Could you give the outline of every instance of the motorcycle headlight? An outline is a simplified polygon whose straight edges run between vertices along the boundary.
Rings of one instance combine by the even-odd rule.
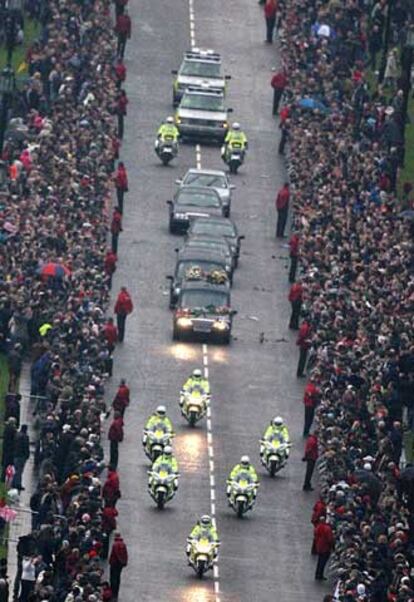
[[[180,317],[179,319],[178,317],[177,323],[176,323],[179,328],[188,328],[192,326],[192,319],[187,317]]]
[[[218,320],[213,323],[213,328],[216,330],[223,331],[228,329],[229,327],[228,323],[224,321]]]

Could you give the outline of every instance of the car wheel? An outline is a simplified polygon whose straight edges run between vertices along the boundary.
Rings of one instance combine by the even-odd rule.
[[[228,332],[220,336],[220,343],[225,345],[229,345],[231,341],[231,334],[232,333]]]
[[[170,219],[169,224],[169,231],[171,234],[175,234],[177,230],[175,225],[174,224],[173,220]]]
[[[231,211],[230,206],[230,205],[226,207],[224,211],[224,216],[227,218],[231,217],[230,216]]]
[[[180,340],[180,334],[175,325],[174,325],[173,329],[172,338],[175,342],[176,341]]]

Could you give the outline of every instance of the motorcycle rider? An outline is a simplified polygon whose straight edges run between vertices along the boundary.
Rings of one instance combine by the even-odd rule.
[[[187,379],[182,388],[182,393],[188,392],[192,390],[193,388],[198,387],[207,395],[210,395],[210,387],[208,379],[204,378],[200,369],[194,369],[191,376]]]
[[[144,430],[143,444],[145,445],[147,440],[147,432],[152,430],[156,425],[163,424],[166,430],[173,433],[173,426],[172,422],[166,413],[166,406],[161,405],[156,408],[156,410],[148,419],[145,425]]]
[[[188,542],[186,552],[189,558],[191,551],[193,542],[205,538],[215,543],[218,543],[219,539],[216,527],[213,524],[212,518],[208,515],[203,515],[197,522],[193,528],[188,538]],[[217,546],[214,551],[214,557],[217,557]]]
[[[164,465],[168,465],[173,473],[178,474],[179,470],[178,464],[177,460],[173,454],[172,446],[167,445],[164,449],[162,454],[155,460],[152,466],[152,471],[157,472],[158,468]],[[174,490],[177,490],[178,486],[178,481],[177,477],[174,481]],[[152,483],[151,479],[150,486]]]
[[[239,475],[247,472],[250,478],[253,483],[258,484],[259,480],[256,470],[250,462],[249,456],[245,455],[241,457],[239,464],[238,462],[231,471],[228,480],[227,494],[229,495],[231,492],[231,482],[237,480]],[[256,489],[254,492],[254,500],[256,497]]]
[[[174,122],[174,117],[170,116],[166,118],[165,123],[162,123],[158,130],[157,135],[157,139],[155,144],[155,148],[157,153],[161,142],[162,143],[166,142],[166,137],[170,137],[173,146],[177,149],[177,145],[179,136],[179,131]]]
[[[247,138],[245,134],[241,129],[239,122],[234,122],[232,125],[225,138],[224,144],[222,148],[221,156],[225,162],[232,150],[234,144],[237,143],[237,150],[240,150],[244,155],[244,153],[248,146],[248,142]]]
[[[290,443],[290,438],[288,429],[281,416],[277,416],[272,419],[263,436],[263,439],[266,440],[272,439],[274,437],[279,437],[284,444],[289,445]],[[286,450],[286,457],[290,456],[289,455],[289,449],[287,446]],[[260,455],[263,455],[264,450],[260,449]]]

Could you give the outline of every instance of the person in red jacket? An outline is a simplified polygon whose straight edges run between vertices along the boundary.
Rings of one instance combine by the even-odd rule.
[[[291,287],[288,298],[291,304],[292,311],[289,324],[289,328],[295,330],[299,330],[299,320],[300,314],[303,298],[303,288],[300,282],[294,283]]]
[[[314,534],[315,544],[315,550],[318,556],[318,560],[315,575],[315,580],[321,581],[326,579],[324,576],[324,570],[334,546],[334,535],[331,526],[326,521],[326,516],[321,516],[318,524],[315,528]]]
[[[126,81],[127,70],[122,58],[118,57],[114,66],[115,80],[117,88],[120,89],[122,84],[122,83]]]
[[[297,370],[297,377],[299,378],[304,376],[304,371],[306,364],[308,351],[311,345],[311,326],[308,319],[304,319],[299,329],[298,337],[296,343],[298,347],[299,345],[300,352]]]
[[[114,310],[117,317],[118,336],[119,342],[123,342],[125,335],[125,331],[126,319],[129,314],[133,312],[133,304],[130,296],[128,292],[126,287],[122,286],[119,294],[118,295]]]
[[[112,219],[110,228],[112,237],[111,244],[112,252],[117,255],[118,250],[118,246],[119,234],[123,231],[122,226],[122,214],[116,206],[113,211]]]
[[[264,12],[266,24],[266,42],[272,45],[273,41],[273,35],[276,23],[277,4],[277,0],[266,0],[264,8]]]
[[[109,465],[108,470],[107,478],[104,484],[102,491],[102,496],[105,502],[105,506],[109,506],[115,508],[116,504],[118,500],[121,496],[120,488],[119,477],[114,467],[110,466]]]
[[[117,600],[118,598],[120,586],[122,570],[128,565],[128,553],[126,545],[120,534],[121,533],[115,533],[115,537],[113,543],[109,561],[110,569],[110,583],[113,594],[113,600]]]
[[[305,387],[304,396],[303,402],[305,411],[303,436],[307,437],[313,422],[315,411],[320,399],[320,390],[316,385],[313,378],[311,378]]]
[[[106,254],[104,260],[104,269],[106,274],[108,278],[108,283],[110,289],[112,285],[112,276],[116,270],[117,256],[110,248]]]
[[[110,466],[116,469],[118,464],[119,454],[119,443],[123,441],[124,435],[123,427],[124,423],[121,414],[118,412],[114,412],[114,417],[109,429],[108,434],[108,438],[110,442]]]
[[[115,32],[117,35],[117,53],[122,59],[124,56],[127,39],[131,38],[131,20],[126,10],[125,10],[123,14],[118,15],[116,19]]]
[[[272,115],[277,115],[280,102],[284,91],[287,85],[288,81],[286,73],[284,69],[283,69],[274,74],[271,80],[271,85],[273,89],[273,102]]]
[[[114,351],[116,342],[118,341],[118,331],[115,325],[112,317],[109,317],[104,327],[104,335],[107,342],[107,347],[110,354]]]
[[[318,441],[317,437],[315,433],[309,435],[305,447],[304,455],[303,459],[306,463],[306,470],[304,483],[303,488],[304,491],[313,491],[311,481],[313,473],[318,456]]]
[[[277,195],[275,202],[276,209],[278,215],[277,220],[276,237],[283,238],[288,215],[290,196],[289,185],[286,181],[284,185],[280,190]]]
[[[129,388],[126,384],[125,379],[121,379],[119,387],[112,404],[114,411],[118,411],[121,415],[123,417],[126,409],[130,402],[130,392]]]
[[[114,180],[115,180],[115,184],[117,195],[118,208],[121,214],[123,213],[124,194],[128,191],[128,178],[127,171],[123,162],[119,161],[118,165]]]
[[[289,271],[289,283],[295,283],[298,262],[299,256],[299,237],[297,233],[293,233],[289,241],[290,270]]]

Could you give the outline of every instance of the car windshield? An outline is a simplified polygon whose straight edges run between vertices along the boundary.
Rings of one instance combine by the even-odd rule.
[[[221,236],[235,237],[236,233],[233,224],[230,222],[205,222],[200,220],[196,220],[193,225],[191,229],[191,234],[203,234]]]
[[[176,198],[176,205],[191,205],[199,207],[220,207],[220,200],[215,194],[201,191],[187,191],[183,188],[179,193]]]
[[[217,241],[218,242],[212,241],[201,241],[197,240],[191,241],[186,243],[186,248],[191,248],[210,249],[223,255],[230,255],[229,247],[225,244],[221,244]]]
[[[192,290],[190,291],[184,291],[181,298],[181,307],[186,307],[191,309],[213,307],[229,306],[229,295],[223,292],[210,290]]]
[[[184,94],[180,106],[182,108],[211,111],[224,111],[223,97],[219,95],[213,95],[192,93],[190,94]]]
[[[185,276],[187,270],[191,270],[198,267],[203,271],[207,273],[211,272],[212,270],[219,269],[223,269],[223,265],[219,263],[215,262],[204,261],[190,260],[180,261],[178,265],[176,274],[177,278],[181,278]]]
[[[227,184],[225,176],[216,175],[210,174],[192,173],[188,173],[183,182],[186,185],[194,185],[225,189],[227,188]]]
[[[191,61],[184,61],[180,74],[190,76],[215,77],[220,77],[220,63],[213,62]]]

